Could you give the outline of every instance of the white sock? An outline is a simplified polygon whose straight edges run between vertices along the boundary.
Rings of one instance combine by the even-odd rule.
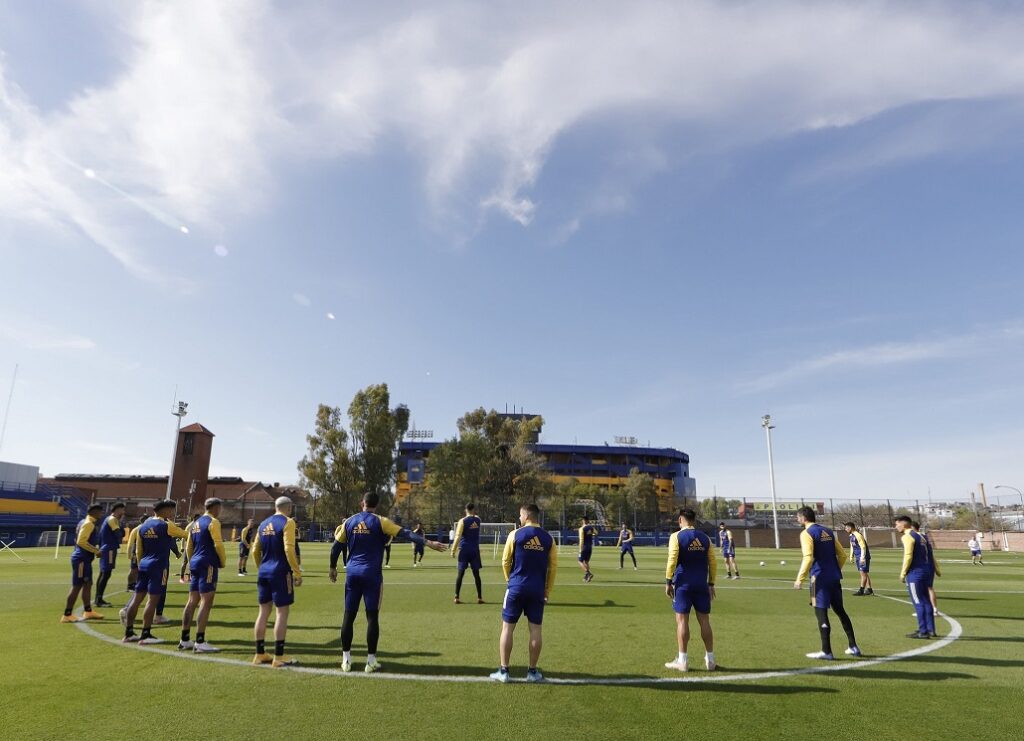
[[[375,653],[371,653],[367,655],[367,662],[368,664],[372,664],[376,662],[376,655]]]
[[[351,651],[343,651],[343,662],[347,663],[351,663]]]
[[[710,663],[715,663],[715,660],[713,651],[706,651],[705,656],[706,661]]]
[[[687,653],[685,652],[679,652],[677,658],[677,663],[688,663]]]

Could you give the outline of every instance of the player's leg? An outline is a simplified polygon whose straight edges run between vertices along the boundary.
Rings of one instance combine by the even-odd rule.
[[[385,560],[384,564],[385,568],[389,568],[389,564],[391,552],[391,545],[387,545],[385,548]]]
[[[215,601],[216,591],[210,591],[200,594],[200,603],[196,623],[197,629],[195,649],[199,652],[214,652],[219,650],[209,644],[206,637],[206,630],[210,614]]]
[[[103,616],[98,613],[93,611],[93,607],[91,598],[92,594],[93,576],[92,563],[84,563],[83,577],[81,589],[81,596],[84,610],[83,615],[83,619],[101,619]]]
[[[634,550],[631,546],[628,552],[631,558],[633,565],[635,571],[638,567],[637,562],[635,555]]]
[[[918,623],[918,630],[914,633],[910,634],[910,637],[919,638],[923,638],[928,637],[929,633],[927,619],[926,606],[930,610],[930,603],[928,600],[926,587],[920,580],[908,578],[906,582],[908,593],[914,606]]]
[[[816,607],[814,609],[819,631],[821,643],[821,650],[822,658],[832,656],[832,650],[830,637],[831,627],[827,608]]]
[[[515,628],[518,621],[523,612],[523,606],[520,601],[518,594],[513,594],[510,590],[506,590],[502,607],[502,626],[499,639],[499,666],[498,670],[490,674],[489,678],[502,682],[507,682],[509,678],[509,668]]]
[[[500,667],[507,671],[510,664],[510,659],[514,642],[514,632],[516,627],[516,623],[503,622],[499,643],[499,653]]]
[[[821,641],[821,652],[807,654],[807,658],[831,660],[833,657],[831,643],[831,626],[828,613],[833,593],[832,586],[813,581],[811,586],[812,602]]]
[[[73,610],[82,588],[81,583],[75,583],[75,579],[73,579],[73,584],[67,596],[64,612],[64,618],[73,618]],[[73,619],[62,619],[62,622],[74,622],[78,620],[75,618]]]
[[[676,586],[673,598],[673,609],[676,621],[677,657],[672,661],[665,664],[666,668],[673,669],[684,672],[688,671],[688,661],[687,650],[689,639],[689,613],[692,606],[691,597],[687,590]]]
[[[626,551],[625,549],[620,549],[620,564],[619,568],[621,571],[624,567],[624,559]]]
[[[713,671],[717,666],[714,656],[713,633],[710,621],[710,614],[696,610],[696,618],[699,625],[702,641],[705,647],[705,661],[706,667],[709,671]]]
[[[730,559],[731,559],[733,569],[735,574],[735,578],[738,579],[740,578],[740,573],[738,568],[738,564],[736,563],[735,552],[736,551],[732,550]]]
[[[367,647],[367,662],[363,670],[368,673],[380,670],[380,665],[377,661],[376,656],[380,633],[379,624],[379,613],[382,606],[383,594],[383,580],[368,584],[363,596],[364,605],[367,619],[367,631],[366,635]]]
[[[460,596],[465,571],[468,565],[467,563],[463,561],[460,553],[457,571],[457,576],[455,588],[455,596],[454,601],[456,604],[461,603]]]
[[[139,640],[139,644],[158,643],[163,641],[157,638],[152,635],[152,630],[153,620],[160,597],[159,593],[150,592],[148,595],[145,609],[143,613],[143,625]]]
[[[852,622],[844,606],[842,589],[840,584],[836,584],[833,590],[831,601],[831,609],[836,614],[839,619],[848,639],[848,648],[845,653],[852,655],[860,655],[860,651],[858,647]]]
[[[732,566],[729,555],[727,549],[723,548],[722,551],[722,556],[725,563],[727,567],[727,578],[732,580]]]
[[[259,665],[271,663],[272,659],[266,652],[265,641],[266,628],[273,605],[272,600],[271,579],[259,578],[257,584],[257,592],[259,607],[258,614],[254,626],[254,639],[256,646],[256,653],[252,663]]]
[[[134,633],[134,623],[139,609],[148,590],[149,579],[148,571],[141,569],[136,580],[135,590],[126,606],[120,613],[121,621],[125,628],[125,632],[123,642],[134,642],[138,640]]]
[[[189,650],[194,648],[195,643],[190,640],[191,627],[195,611],[200,602],[201,596],[198,589],[190,589],[183,611],[181,629],[181,636],[178,646],[178,650]]]
[[[100,572],[96,584],[96,595],[95,603],[97,607],[108,607],[112,605],[104,600],[105,589],[112,575],[116,553],[113,550],[100,553]]]
[[[542,625],[528,622],[529,634],[529,672],[532,674],[537,674],[537,668],[542,648]]]
[[[353,642],[354,624],[359,608],[360,602],[363,601],[364,585],[362,577],[349,574],[346,579],[344,603],[344,614],[341,628],[342,660],[342,671],[351,671],[351,650]]]
[[[477,600],[478,604],[483,604],[484,602],[482,595],[482,583],[480,573],[482,567],[482,563],[479,554],[476,554],[470,562],[477,594]]]
[[[296,663],[296,661],[285,658],[285,651],[288,620],[290,609],[290,603],[283,605],[275,605],[275,612],[274,635],[275,643],[274,656],[272,666],[277,667],[285,666]]]

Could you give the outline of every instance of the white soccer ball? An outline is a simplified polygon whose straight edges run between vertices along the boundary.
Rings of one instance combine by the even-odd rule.
[[[763,567],[764,565],[765,567],[766,563],[765,561],[761,561],[759,565]]]
[[[781,560],[783,561],[780,561],[780,565],[786,565],[786,561],[785,560]]]

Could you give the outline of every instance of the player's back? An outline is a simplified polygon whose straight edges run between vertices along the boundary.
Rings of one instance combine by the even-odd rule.
[[[817,523],[811,523],[806,528],[801,537],[810,537],[813,544],[813,556],[814,560],[810,570],[810,575],[819,581],[824,582],[840,581],[842,576],[837,553],[835,536],[832,530]]]
[[[254,540],[258,539],[260,547],[260,562],[258,574],[260,578],[270,578],[287,574],[292,570],[288,561],[285,543],[286,531],[294,527],[294,520],[280,513],[275,513],[263,521],[259,526]]]
[[[87,542],[91,545],[98,548],[100,543],[100,536],[93,520],[88,516],[79,521],[76,527],[76,545],[72,552],[72,559],[77,560],[91,561],[95,555],[94,553],[77,545],[77,543],[83,531],[88,530]]]
[[[216,540],[219,540],[219,522],[210,515],[203,515],[193,522],[189,529],[189,537],[191,541],[191,567],[195,569],[210,566],[221,567],[221,560],[216,545]],[[218,536],[215,541],[214,534]]]
[[[146,568],[153,565],[169,564],[171,548],[175,539],[168,533],[168,522],[160,517],[154,517],[139,525],[137,537],[137,549],[141,547],[142,554],[139,562],[140,568]]]
[[[123,536],[123,530],[117,518],[111,515],[104,520],[103,525],[100,530],[100,549],[106,551],[119,549]]]
[[[382,568],[385,548],[391,534],[385,532],[381,518],[373,512],[360,512],[348,518],[343,525],[349,550],[347,566],[347,573],[351,575],[363,575],[381,572]]]
[[[677,551],[675,568],[672,577],[675,587],[697,588],[706,587],[709,582],[713,545],[709,536],[703,532],[691,527],[686,527],[675,533],[673,537]]]
[[[597,532],[597,528],[592,525],[588,524],[580,527],[579,532],[579,538],[580,548],[585,550],[586,549],[592,548],[595,536]]]
[[[916,532],[908,531],[904,534],[903,541],[906,545],[908,536],[911,539],[913,546],[912,556],[908,571],[908,575],[928,575],[934,570],[933,561],[929,546],[924,536]]]
[[[508,589],[539,594],[543,594],[553,546],[553,539],[547,531],[537,525],[528,525],[512,531],[509,536],[513,541],[512,567],[509,573]]]
[[[461,522],[461,538],[459,546],[461,550],[468,551],[479,550],[479,544],[481,520],[478,516],[472,515],[463,518]]]

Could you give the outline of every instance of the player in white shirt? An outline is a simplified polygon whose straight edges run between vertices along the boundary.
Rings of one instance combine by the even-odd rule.
[[[972,565],[984,565],[981,547],[981,542],[979,537],[975,536],[968,541],[968,546],[972,559]]]

